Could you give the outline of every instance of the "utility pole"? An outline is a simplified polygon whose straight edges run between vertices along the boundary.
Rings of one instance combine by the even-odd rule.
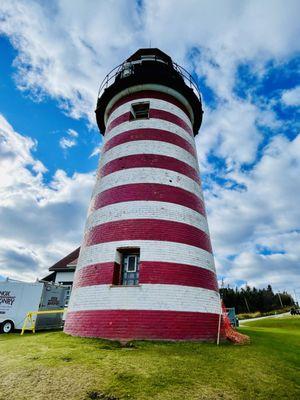
[[[295,301],[296,305],[298,305],[297,294],[296,296],[296,291],[294,288],[294,293]]]
[[[250,313],[250,309],[246,298],[244,295],[244,298],[248,312]]]
[[[279,299],[280,299],[281,306],[283,309],[283,305],[280,293],[278,292]]]
[[[218,321],[218,326],[217,341],[217,345],[219,345],[220,341],[220,337],[221,323],[223,310],[222,305],[222,300],[220,295],[219,294],[220,298],[220,309]]]

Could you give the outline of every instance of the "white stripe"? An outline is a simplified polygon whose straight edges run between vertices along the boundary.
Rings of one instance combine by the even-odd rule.
[[[107,122],[107,126],[116,118],[123,114],[131,111],[131,105],[136,103],[143,102],[150,102],[150,109],[157,109],[169,112],[180,118],[186,122],[192,130],[192,125],[190,120],[188,116],[178,107],[170,102],[158,99],[150,98],[141,98],[139,99],[135,99],[123,104],[114,110],[110,116]]]
[[[114,172],[101,178],[97,181],[94,189],[93,196],[97,195],[99,193],[114,187],[128,184],[145,183],[163,184],[184,189],[198,196],[203,200],[202,187],[192,179],[182,174],[169,170],[157,168],[133,168]]]
[[[184,244],[165,241],[139,240],[127,240],[125,241],[118,241],[98,244],[81,248],[80,254],[76,270],[77,271],[84,267],[92,264],[116,261],[116,262],[120,263],[120,254],[116,249],[123,248],[140,248],[140,257],[141,261],[165,262],[176,263],[194,266],[207,269],[215,273],[215,269],[213,255],[207,251],[194,246]]]
[[[155,201],[128,201],[109,205],[101,208],[93,212],[89,217],[87,221],[86,228],[87,230],[98,225],[114,221],[134,219],[146,219],[163,220],[179,222],[187,224],[197,228],[209,234],[208,230],[206,218],[199,213],[187,207],[181,205],[170,203]]]
[[[144,284],[136,287],[123,287],[125,286],[112,287],[105,285],[81,287],[73,289],[69,307],[69,311],[100,310],[157,310],[189,312],[195,312],[220,314],[220,305],[219,294],[212,290],[178,285]]]
[[[181,127],[168,121],[163,120],[159,119],[151,119],[147,120],[137,120],[125,122],[115,127],[108,132],[105,133],[104,139],[104,143],[105,143],[112,138],[126,131],[137,129],[143,129],[148,128],[165,130],[175,134],[188,141],[193,147],[195,150],[195,140],[193,136],[192,136]]]
[[[196,158],[187,151],[180,147],[176,145],[169,143],[161,141],[147,140],[138,140],[140,141],[135,141],[123,143],[118,145],[103,153],[101,160],[101,166],[113,160],[131,155],[153,154],[166,156],[175,158],[189,165],[198,171],[198,163]]]
[[[109,102],[106,108],[105,113],[105,125],[107,121],[107,116],[110,112],[110,111],[117,101],[124,97],[134,93],[141,92],[147,90],[151,90],[169,95],[177,100],[186,108],[190,115],[192,123],[194,123],[194,114],[190,104],[184,96],[177,91],[166,86],[158,84],[139,84],[125,89],[117,93]]]

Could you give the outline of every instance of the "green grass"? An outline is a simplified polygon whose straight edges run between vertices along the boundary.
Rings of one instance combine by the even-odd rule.
[[[131,347],[122,347],[116,342],[110,342],[102,340],[74,338],[59,332],[28,334],[22,337],[17,334],[0,336],[0,399],[18,400],[55,399],[81,400],[94,399],[113,400],[118,399],[163,400],[238,399],[290,399],[300,399],[300,318],[265,319],[261,321],[251,321],[240,330],[251,337],[251,345],[239,346],[224,344],[218,347],[209,343],[134,342]]]

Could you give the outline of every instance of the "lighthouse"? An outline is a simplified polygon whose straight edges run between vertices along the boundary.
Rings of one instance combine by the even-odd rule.
[[[96,111],[97,124],[103,137],[103,146],[75,276],[74,284],[64,330],[71,335],[122,340],[143,339],[168,340],[213,340],[217,338],[220,309],[220,300],[200,178],[195,141],[202,119],[201,97],[192,77],[166,54],[159,49],[149,48],[139,50],[108,74],[100,88]]]

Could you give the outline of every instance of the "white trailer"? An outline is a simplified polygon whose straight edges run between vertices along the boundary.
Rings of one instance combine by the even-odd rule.
[[[4,281],[0,281],[0,333],[9,333],[16,329],[22,329],[23,324],[27,313],[33,311],[60,310],[64,309],[66,293],[66,288],[62,286],[43,281],[37,281],[32,283],[24,282],[8,279]],[[53,329],[62,327],[62,312],[55,314],[48,314],[38,315],[36,321],[36,329]]]

